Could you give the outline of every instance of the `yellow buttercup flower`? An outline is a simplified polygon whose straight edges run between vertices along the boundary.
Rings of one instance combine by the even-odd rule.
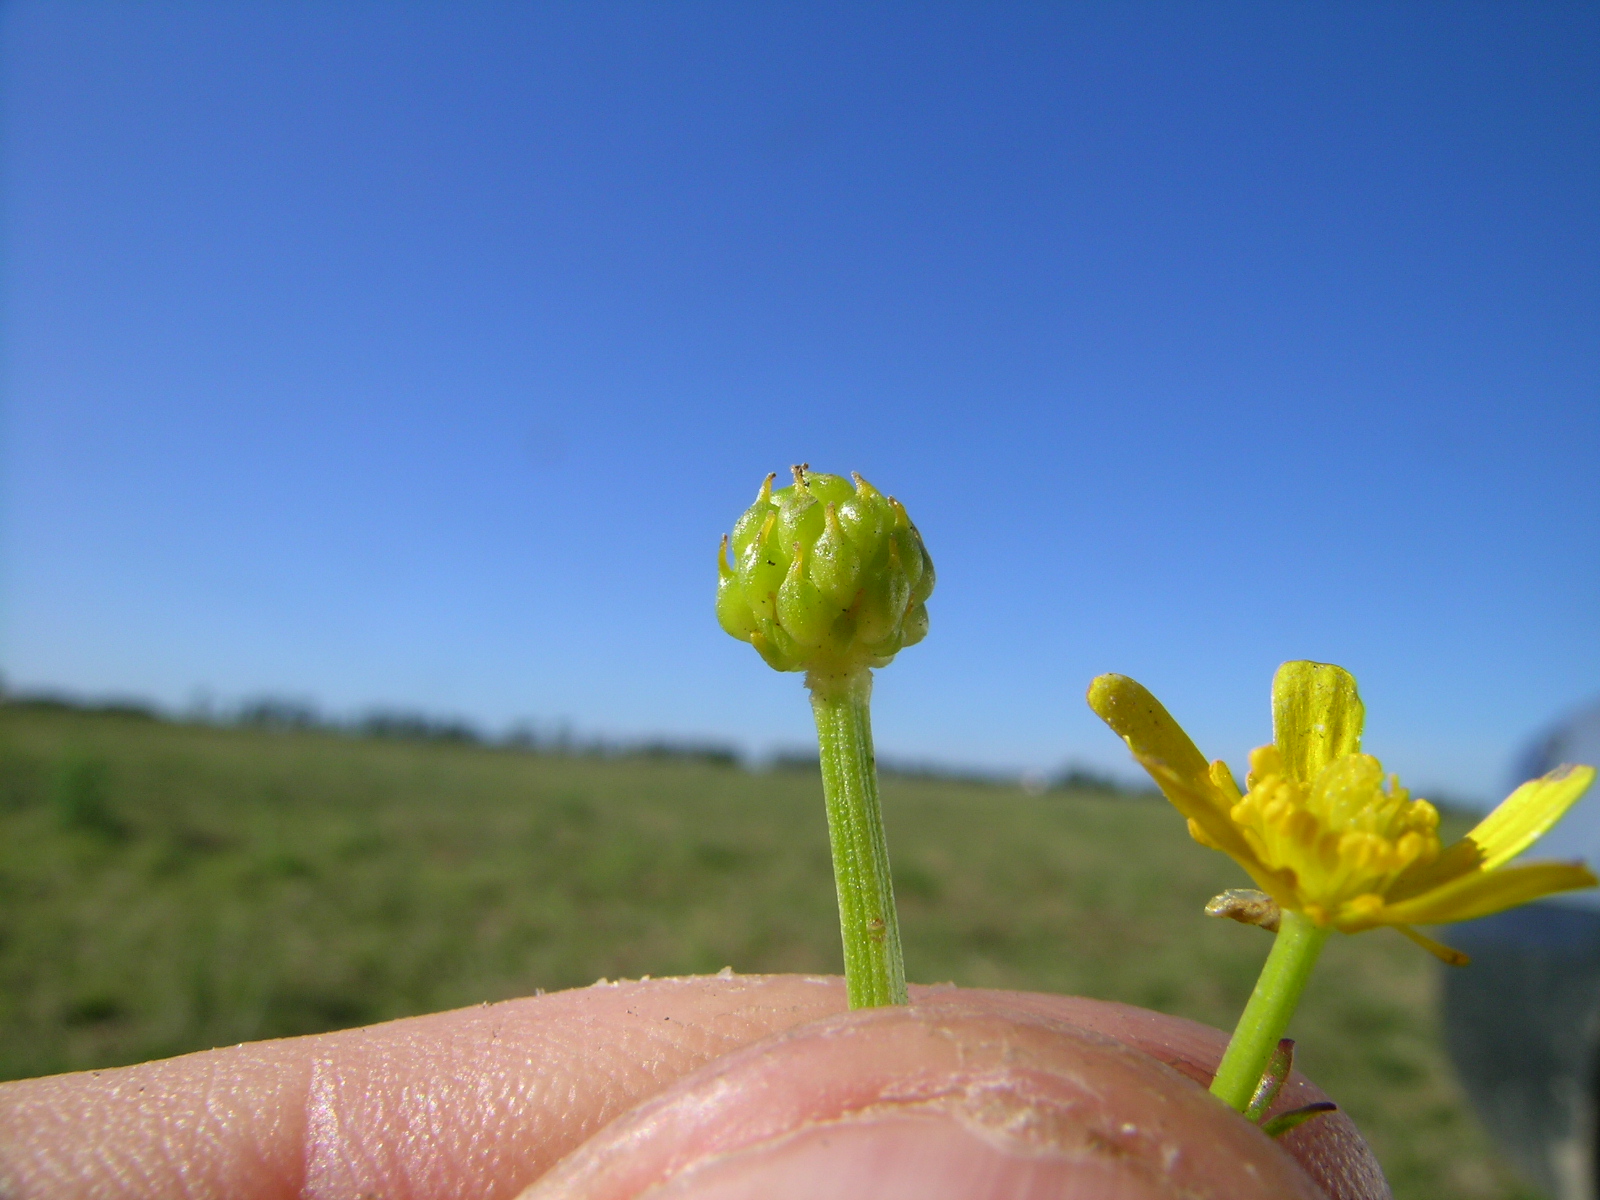
[[[1411,925],[1448,923],[1483,917],[1555,892],[1596,885],[1596,875],[1579,863],[1507,864],[1547,831],[1586,790],[1596,774],[1591,766],[1565,766],[1519,787],[1464,838],[1445,848],[1437,835],[1438,813],[1428,801],[1412,798],[1374,757],[1360,752],[1364,711],[1352,675],[1337,666],[1292,661],[1279,668],[1273,684],[1274,741],[1252,752],[1246,790],[1242,795],[1224,762],[1208,763],[1162,705],[1143,686],[1121,675],[1102,675],[1089,687],[1089,704],[1126,743],[1182,815],[1196,841],[1231,855],[1281,909],[1302,913],[1318,927],[1350,933],[1390,925],[1451,962],[1461,957],[1414,931]]]

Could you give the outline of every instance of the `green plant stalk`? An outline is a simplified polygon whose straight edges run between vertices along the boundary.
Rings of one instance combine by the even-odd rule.
[[[889,861],[880,805],[870,720],[871,673],[864,668],[843,676],[810,673],[807,677],[819,739],[820,761],[840,917],[848,1002],[851,1009],[908,1003],[908,999]]]
[[[1245,1112],[1279,1041],[1283,1037],[1329,932],[1299,912],[1284,910],[1276,940],[1219,1065],[1210,1091],[1239,1112]]]

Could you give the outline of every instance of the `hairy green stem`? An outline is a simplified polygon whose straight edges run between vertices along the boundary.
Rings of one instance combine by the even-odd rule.
[[[1210,1089],[1212,1093],[1241,1113],[1245,1112],[1273,1053],[1284,1034],[1329,932],[1299,912],[1284,910],[1276,940],[1221,1061]]]
[[[821,769],[841,923],[848,1002],[851,1009],[908,1003],[899,931],[879,797],[869,712],[872,678],[867,669],[842,676],[807,675],[818,733]]]

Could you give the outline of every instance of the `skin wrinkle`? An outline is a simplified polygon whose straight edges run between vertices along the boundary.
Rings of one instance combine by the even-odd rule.
[[[861,1122],[888,1115],[939,1114],[965,1127],[969,1132],[1009,1154],[1060,1156],[1065,1148],[1058,1129],[1082,1104],[1054,1096],[1025,1070],[991,1073],[974,1077],[949,1079],[946,1086],[919,1095],[920,1088],[886,1088],[882,1102],[867,1106],[840,1120]]]
[[[1174,1200],[1170,1192],[1163,1198],[1106,1163],[1067,1164],[1042,1160],[1008,1160],[936,1119],[901,1116],[868,1128],[848,1123],[805,1131],[786,1143],[709,1164],[646,1194],[638,1200],[743,1200],[758,1195],[765,1200],[815,1200],[818,1195],[871,1195],[884,1200]],[[849,1191],[841,1193],[838,1177],[841,1154],[858,1176]]]
[[[958,1102],[952,1105],[932,1104],[874,1106],[835,1120],[811,1122],[787,1134],[696,1165],[682,1176],[667,1180],[641,1194],[640,1200],[645,1200],[682,1190],[682,1183],[706,1167],[717,1168],[743,1157],[780,1152],[796,1143],[864,1127],[881,1128],[884,1121],[916,1120],[920,1118],[946,1119],[1007,1156],[1017,1155],[1019,1151],[1039,1159],[1051,1159],[1061,1163],[1086,1163],[1099,1166],[1096,1155],[1083,1153],[1073,1154],[1044,1140],[1019,1147],[1015,1138],[994,1136],[995,1132],[1006,1133],[985,1122],[972,1120],[973,1115]],[[1170,1170],[1174,1160],[1164,1155],[1159,1161],[1163,1170]],[[1135,1152],[1123,1151],[1132,1162]]]
[[[508,1197],[609,1121],[717,1056],[774,1033],[838,1013],[844,1006],[842,983],[825,977],[695,977],[584,989],[394,1022],[362,1030],[231,1047],[127,1068],[0,1084],[0,1194],[10,1200],[176,1196],[244,1200],[332,1196],[333,1190],[309,1187],[308,1169],[320,1155],[383,1170],[382,1194],[399,1198],[478,1194],[489,1200]],[[1203,1083],[1226,1038],[1216,1030],[1118,1005],[1062,997],[957,989],[947,986],[913,989],[918,1002],[959,997],[967,1003],[1002,1005],[1096,1028],[1111,1038],[1131,1042]],[[1290,1133],[1281,1144],[1322,1152],[1341,1169],[1377,1170],[1361,1143],[1315,1132],[1347,1119],[1338,1113]],[[1297,1076],[1285,1087],[1279,1108],[1323,1097]]]
[[[1108,1130],[1090,1124],[1080,1131],[1075,1128],[1077,1114],[1085,1107],[1081,1100],[1054,1097],[1025,1071],[969,1081],[958,1091],[923,1102],[872,1105],[841,1119],[839,1123],[862,1123],[890,1115],[934,1114],[943,1116],[1004,1154],[1083,1162],[1106,1156],[1155,1166],[1157,1174],[1172,1174],[1179,1161],[1181,1148],[1169,1140],[1159,1140],[1147,1150],[1141,1146],[1141,1126],[1125,1121]],[[1082,1132],[1081,1139],[1069,1138],[1072,1132]]]
[[[893,1081],[881,1090],[881,1104],[869,1106],[863,1112],[896,1106],[942,1108],[954,1115],[959,1110],[975,1129],[986,1128],[976,1115],[980,1110],[971,1103],[975,1095],[990,1093],[1003,1097],[1028,1089],[1048,1107],[1059,1109],[1062,1105],[1038,1088],[1025,1087],[1032,1080],[1027,1055],[1003,1034],[991,1044],[962,1044],[954,1030],[936,1027],[928,1032],[950,1043],[960,1068],[956,1074],[913,1075],[902,1081]],[[1096,1083],[1083,1073],[1057,1067],[1051,1072],[1094,1101],[1104,1099]],[[974,1052],[981,1056],[985,1051],[995,1055],[1004,1066],[1004,1070],[972,1073],[969,1068]],[[1010,1106],[1012,1123],[1027,1116],[1026,1107]],[[1081,1030],[1086,1040],[1121,1046],[1108,1039],[1100,1039],[1090,1030]]]
[[[204,1119],[195,1131],[194,1140],[208,1148],[203,1152],[208,1156],[215,1156],[224,1149],[226,1134],[226,1115],[222,1109],[221,1081],[214,1063],[208,1072],[202,1107]],[[193,1194],[186,1180],[183,1185],[185,1198]]]
[[[1082,1071],[1054,1069],[1049,1074],[1084,1096],[1067,1100],[1055,1095],[1022,1061],[1015,1061],[1004,1071],[963,1081],[959,1090],[952,1088],[930,1102],[904,1107],[937,1109],[1001,1151],[1061,1157],[1067,1149],[1065,1131],[1072,1127],[1076,1113],[1085,1108],[1084,1099],[1103,1106],[1108,1098]],[[1142,1131],[1136,1122],[1123,1121],[1113,1130],[1100,1130],[1091,1125],[1085,1131],[1085,1139],[1093,1148],[1111,1151],[1115,1155],[1137,1156],[1136,1146],[1130,1143]],[[1169,1173],[1177,1158],[1170,1143],[1163,1143],[1154,1159]],[[1169,1100],[1165,1092],[1146,1090],[1145,1099],[1163,1105]],[[1066,1157],[1082,1158],[1081,1147],[1077,1152]]]

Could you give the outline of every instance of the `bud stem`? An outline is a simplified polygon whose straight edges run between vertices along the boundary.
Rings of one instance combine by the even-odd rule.
[[[1210,1089],[1213,1094],[1241,1113],[1246,1111],[1276,1047],[1284,1035],[1329,932],[1298,911],[1284,910],[1274,944],[1220,1063]]]
[[[851,1009],[908,1003],[902,953],[880,802],[870,720],[871,673],[863,669],[842,677],[813,672],[807,676],[818,733],[821,769],[840,916],[848,1000]]]

